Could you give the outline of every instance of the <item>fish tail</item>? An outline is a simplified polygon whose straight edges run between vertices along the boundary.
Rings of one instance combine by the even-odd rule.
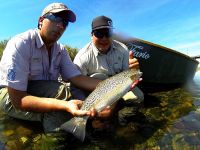
[[[75,117],[70,120],[61,125],[60,129],[64,130],[71,133],[76,137],[83,142],[85,138],[86,128],[86,124],[88,117]]]

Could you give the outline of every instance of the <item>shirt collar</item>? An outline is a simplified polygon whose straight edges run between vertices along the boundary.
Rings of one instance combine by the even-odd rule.
[[[37,48],[42,48],[40,47],[44,46],[44,43],[40,35],[39,30],[40,29],[36,29],[37,36],[36,37],[36,44]]]
[[[36,37],[36,45],[38,49],[43,48],[41,47],[45,46],[43,41],[40,35],[39,30],[40,29],[36,29],[37,36]],[[55,52],[57,56],[58,53],[61,53],[61,49],[58,49],[56,48],[57,44],[56,43],[58,42],[54,43],[52,47],[53,51],[54,51],[55,48],[56,50]]]
[[[117,49],[117,45],[116,47],[115,42],[112,42],[112,46],[111,44],[113,50],[116,50]]]
[[[98,56],[100,53],[97,48],[92,41],[92,49],[94,53],[95,56]]]

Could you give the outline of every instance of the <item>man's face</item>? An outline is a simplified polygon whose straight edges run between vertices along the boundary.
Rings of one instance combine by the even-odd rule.
[[[64,32],[68,24],[68,23],[63,17],[56,14],[48,14],[40,18],[40,22],[39,20],[40,26],[40,32],[41,36],[45,42],[52,43],[56,42],[62,35]]]
[[[101,53],[106,53],[108,52],[112,42],[112,30],[107,28],[103,28],[105,29],[99,29],[92,31],[92,40],[94,44],[98,49]]]

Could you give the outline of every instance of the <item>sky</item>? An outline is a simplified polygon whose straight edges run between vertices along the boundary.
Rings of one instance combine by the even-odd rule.
[[[77,20],[75,23],[70,23],[62,37],[59,40],[60,43],[68,45],[72,47],[80,49],[91,40],[90,31],[91,33],[91,23],[93,19],[98,16],[103,15],[110,17],[113,20],[114,32],[120,33],[124,35],[141,39],[157,44],[176,50],[190,56],[200,55],[200,0],[56,0],[6,0],[1,0],[0,9],[1,10],[0,17],[1,18],[0,25],[0,41],[7,39],[9,39],[15,35],[30,29],[37,28],[38,19],[45,7],[52,2],[60,2],[64,3],[76,14]]]

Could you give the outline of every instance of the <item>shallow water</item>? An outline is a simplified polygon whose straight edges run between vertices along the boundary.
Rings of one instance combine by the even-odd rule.
[[[38,150],[39,149],[57,149],[98,150],[122,150],[131,150],[136,149],[141,150],[157,150],[162,149],[166,150],[173,149],[177,150],[182,149],[200,149],[200,72],[197,72],[194,79],[194,83],[190,83],[185,87],[165,92],[160,92],[145,96],[144,108],[143,106],[139,112],[126,127],[114,126],[104,131],[88,131],[89,133],[84,143],[81,143],[71,135],[43,134],[42,128],[39,124],[35,123],[18,120],[8,117],[0,112],[0,150],[5,149],[15,150],[28,149]]]

